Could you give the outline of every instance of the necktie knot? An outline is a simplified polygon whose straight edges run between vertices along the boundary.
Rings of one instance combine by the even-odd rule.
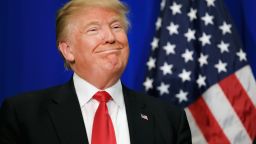
[[[94,94],[93,98],[100,102],[107,102],[112,99],[111,98],[111,97],[108,92],[104,91],[99,91],[95,94]]]

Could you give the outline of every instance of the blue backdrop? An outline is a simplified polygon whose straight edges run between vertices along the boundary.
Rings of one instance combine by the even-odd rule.
[[[55,43],[55,18],[56,10],[66,2],[66,0],[41,0],[37,1],[33,0],[6,0],[0,2],[0,89],[0,103],[6,97],[15,95],[22,92],[40,89],[66,82],[71,77],[71,72],[65,71],[62,60],[57,50]],[[154,34],[155,26],[155,20],[159,13],[160,0],[123,0],[129,6],[130,10],[129,16],[131,23],[131,27],[129,31],[130,52],[130,58],[127,68],[122,77],[123,82],[129,87],[138,91],[143,91],[142,82],[143,84],[146,67],[145,64],[148,58],[150,51],[150,43]],[[250,62],[255,75],[256,73],[256,8],[256,0],[225,0],[226,5],[232,17],[239,32]]]

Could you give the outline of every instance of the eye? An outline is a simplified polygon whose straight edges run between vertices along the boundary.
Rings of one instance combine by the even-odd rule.
[[[97,33],[98,32],[98,28],[96,27],[90,27],[92,28],[88,28],[86,32],[86,33],[91,34]]]
[[[115,29],[118,29],[122,27],[120,26],[122,25],[116,24],[112,27]]]
[[[117,29],[122,28],[122,25],[120,21],[118,20],[116,20],[111,23],[111,27],[114,29]]]
[[[113,30],[118,32],[123,30],[123,25],[122,27],[121,23],[117,22],[119,23],[115,23],[111,26]]]
[[[89,32],[97,31],[97,28],[93,27],[95,28],[90,28],[86,31]]]

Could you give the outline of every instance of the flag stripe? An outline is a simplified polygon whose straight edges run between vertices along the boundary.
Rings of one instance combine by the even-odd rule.
[[[194,136],[192,138],[192,143],[195,144],[206,144],[207,142],[198,126],[196,123],[196,122],[189,109],[187,108],[185,108],[186,114],[188,119],[191,132]]]
[[[255,108],[256,106],[256,95],[255,97],[256,91],[256,83],[250,67],[249,65],[248,65],[244,67],[240,70],[235,73],[240,82],[243,87],[247,92],[248,95],[252,101],[254,105]]]
[[[247,143],[251,143],[251,140],[246,130],[240,120],[229,101],[219,85],[220,84],[216,84],[211,87],[203,94],[203,98],[205,101],[211,112],[218,122],[218,123],[223,130],[223,131],[231,143],[239,143],[243,144]],[[230,86],[230,84],[227,85]]]
[[[202,131],[204,136],[208,142],[209,143],[216,143],[229,144],[229,142],[218,123],[212,114],[202,97],[199,98],[199,99],[188,107],[196,122],[198,126],[201,130]]]
[[[256,111],[254,106],[252,102],[248,96],[246,92],[235,75],[233,74],[221,81],[220,82],[219,84],[226,96],[229,101],[233,107],[234,110],[240,119],[248,133],[252,140],[254,138],[255,134],[256,127],[255,123],[256,117]]]

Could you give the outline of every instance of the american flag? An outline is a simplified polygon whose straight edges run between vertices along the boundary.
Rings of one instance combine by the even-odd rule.
[[[246,54],[240,41],[230,17],[227,12],[222,0],[162,0],[160,7],[160,14],[155,24],[156,30],[156,34],[151,43],[151,54],[147,63],[148,73],[143,84],[148,94],[162,98],[172,104],[175,104],[185,108],[189,122],[192,134],[192,141],[196,144],[203,144],[207,143],[216,144],[226,144],[230,143],[235,144],[251,144],[256,135],[256,83],[247,61]]]

